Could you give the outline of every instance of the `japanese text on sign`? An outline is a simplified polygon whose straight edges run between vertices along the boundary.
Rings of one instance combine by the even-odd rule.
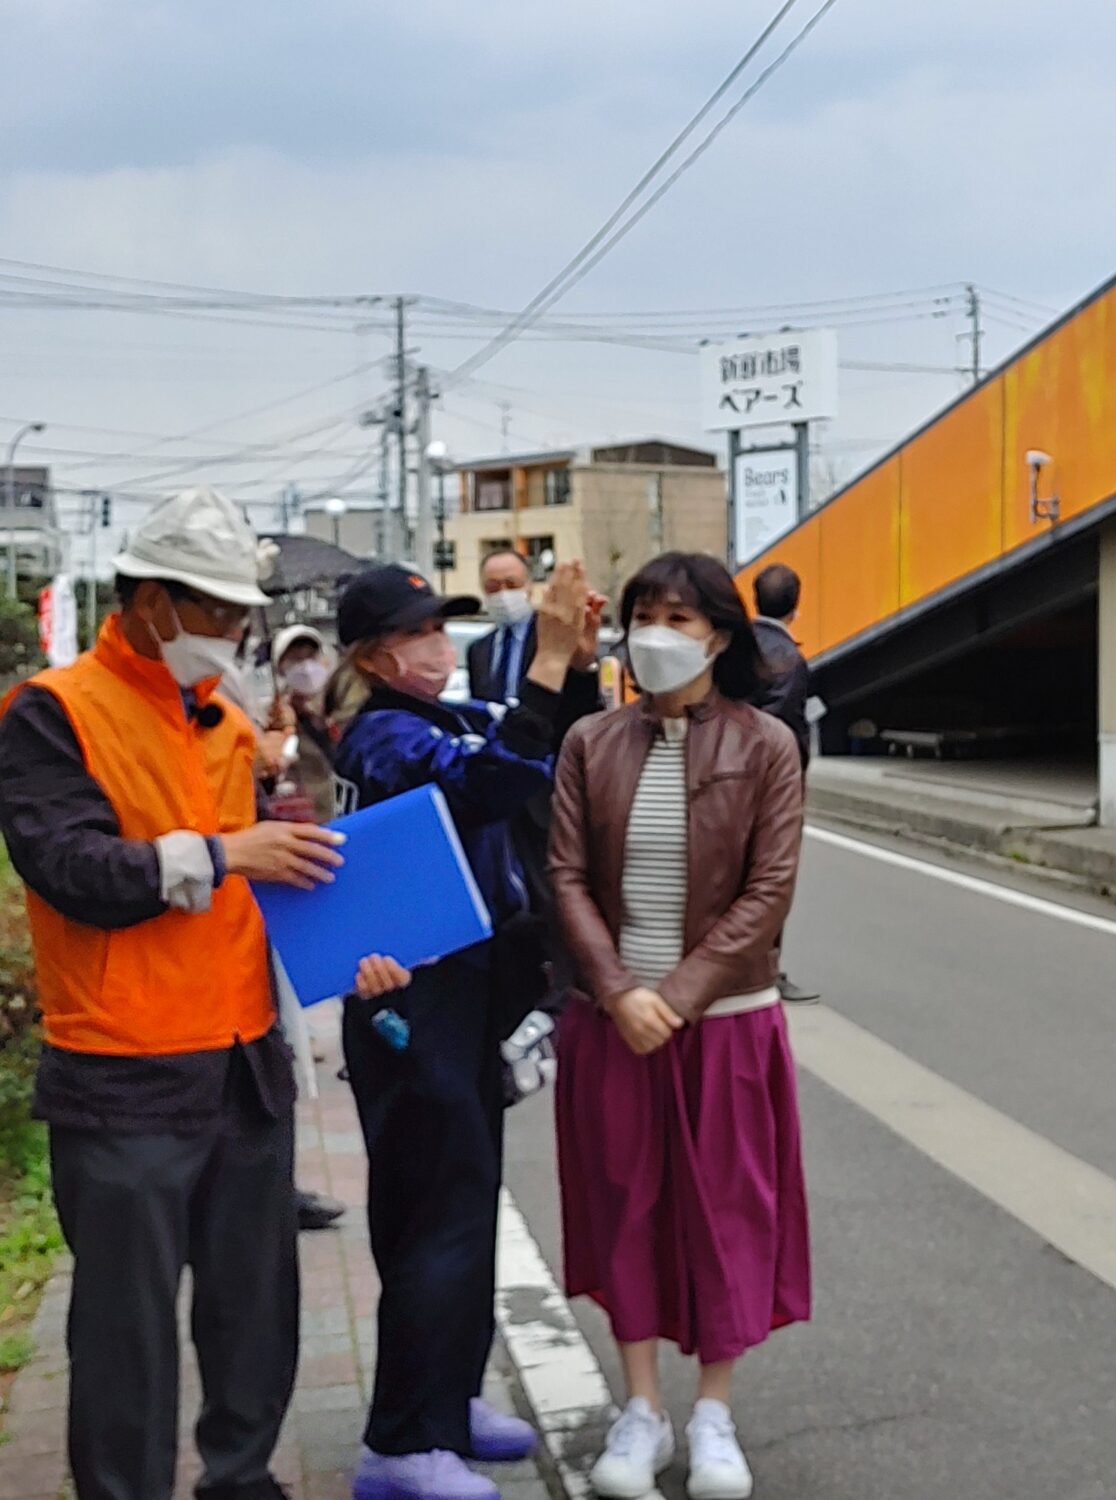
[[[837,356],[835,334],[827,330],[803,330],[795,333],[744,337],[730,345],[707,346],[703,351],[703,425],[706,430],[735,430],[786,423],[800,423],[836,415]]]

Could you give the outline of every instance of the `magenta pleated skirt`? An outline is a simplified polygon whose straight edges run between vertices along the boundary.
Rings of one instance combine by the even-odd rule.
[[[606,1311],[618,1342],[669,1339],[706,1364],[735,1359],[780,1327],[808,1319],[810,1311],[809,1237],[794,1067],[781,1006],[705,1021],[683,1031],[658,1053],[643,1059],[630,1052],[612,1022],[586,1003],[574,1003],[561,1020],[557,1113],[567,1293],[592,1297]]]

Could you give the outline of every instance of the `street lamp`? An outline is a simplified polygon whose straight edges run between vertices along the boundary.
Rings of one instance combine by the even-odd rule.
[[[333,526],[333,544],[340,549],[341,543],[340,527],[342,517],[346,514],[348,507],[347,503],[342,497],[331,497],[325,501],[324,510],[332,518]]]
[[[14,599],[17,595],[17,576],[14,460],[17,447],[26,435],[42,433],[45,429],[45,423],[33,422],[25,425],[17,431],[8,446],[6,476],[6,504],[9,522],[7,546],[7,597]]]
[[[438,555],[438,570],[440,577],[440,591],[444,597],[446,591],[447,579],[445,474],[454,467],[445,441],[435,439],[428,444],[425,451],[425,457],[429,466],[437,475],[438,485],[436,515]]]

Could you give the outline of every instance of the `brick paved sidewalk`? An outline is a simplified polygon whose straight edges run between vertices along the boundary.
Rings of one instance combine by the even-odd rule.
[[[297,1181],[301,1187],[328,1192],[351,1205],[339,1228],[300,1235],[302,1278],[301,1360],[294,1399],[275,1462],[275,1473],[296,1500],[347,1500],[370,1392],[378,1288],[368,1248],[365,1216],[366,1164],[349,1088],[338,1080],[338,1011],[321,1006],[313,1017],[328,1058],[318,1069],[321,1099],[300,1103]],[[37,1354],[15,1382],[6,1423],[8,1439],[0,1448],[0,1500],[64,1500],[72,1494],[66,1475],[65,1438],[66,1369],[63,1340],[69,1273],[62,1268],[46,1289],[33,1330]],[[175,1500],[189,1500],[198,1469],[191,1431],[198,1407],[199,1387],[193,1353],[183,1324],[182,1404],[179,1474]],[[547,1488],[535,1463],[493,1469],[507,1500],[546,1500]],[[510,1412],[517,1397],[507,1366],[498,1350],[485,1389],[489,1399]]]

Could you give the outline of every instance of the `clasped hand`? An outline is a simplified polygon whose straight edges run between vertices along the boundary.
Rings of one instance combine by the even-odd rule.
[[[621,994],[612,1001],[610,1013],[626,1045],[637,1055],[648,1055],[660,1049],[685,1024],[682,1019],[656,991],[646,987],[638,987]]]

